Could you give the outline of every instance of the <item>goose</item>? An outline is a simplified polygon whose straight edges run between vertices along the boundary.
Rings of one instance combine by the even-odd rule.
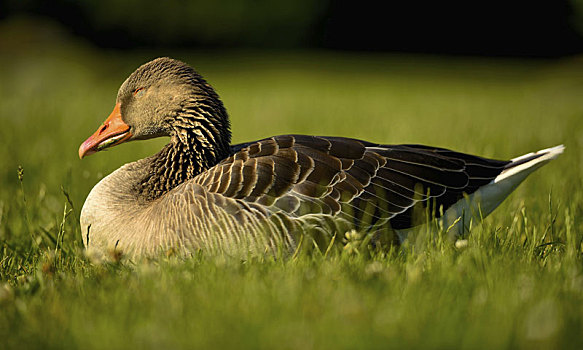
[[[162,57],[143,64],[126,79],[119,89],[113,111],[101,126],[78,149],[81,158],[125,142],[168,136],[171,141],[155,155],[124,165],[99,181],[88,194],[80,216],[83,240],[86,249],[103,254],[116,250],[131,258],[147,257],[166,252],[218,251],[230,254],[292,253],[303,244],[325,249],[334,239],[354,230],[373,235],[380,244],[400,244],[414,228],[426,223],[429,215],[446,228],[448,236],[457,237],[465,233],[469,225],[487,216],[531,173],[563,152],[564,146],[556,146],[509,160],[494,160],[441,148],[413,144],[389,145],[348,138],[298,135],[282,135],[231,146],[230,122],[225,108],[214,89],[191,66],[178,60]]]

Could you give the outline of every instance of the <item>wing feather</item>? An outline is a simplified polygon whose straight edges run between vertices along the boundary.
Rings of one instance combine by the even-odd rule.
[[[255,142],[232,146],[233,154],[212,168],[194,178],[194,182],[201,185],[210,192],[254,204],[249,209],[265,208],[269,211],[284,213],[290,217],[319,214],[347,219],[360,228],[377,223],[389,221],[393,228],[410,227],[416,223],[413,216],[414,208],[420,205],[439,215],[439,208],[445,209],[464,197],[464,193],[470,194],[499,175],[508,162],[488,159],[443,149],[417,145],[381,145],[353,139],[337,137],[320,137],[300,135],[282,135]],[[248,210],[239,206],[240,210]]]

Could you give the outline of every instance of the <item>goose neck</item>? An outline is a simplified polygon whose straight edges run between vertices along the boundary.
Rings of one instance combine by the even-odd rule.
[[[153,200],[163,195],[182,183],[194,177],[213,166],[228,155],[211,143],[207,142],[202,138],[196,128],[181,128],[172,135],[171,142],[164,147],[160,152],[148,159],[148,169],[145,176],[140,182],[137,189],[139,196],[147,200]]]

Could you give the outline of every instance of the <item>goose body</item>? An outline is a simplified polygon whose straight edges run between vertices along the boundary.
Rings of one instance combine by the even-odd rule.
[[[92,189],[85,202],[81,214],[83,241],[87,249],[103,252],[114,249],[132,257],[148,256],[166,251],[193,252],[199,250],[219,250],[227,252],[276,252],[282,249],[292,253],[306,237],[325,249],[331,238],[353,229],[370,233],[389,243],[403,240],[411,229],[427,221],[423,213],[439,218],[452,235],[462,234],[470,221],[484,217],[497,207],[530,173],[562,153],[564,148],[559,146],[506,161],[488,159],[439,148],[416,145],[382,145],[348,138],[284,135],[231,146],[228,116],[217,94],[191,67],[179,61],[160,57],[139,67],[121,86],[113,113],[104,123],[79,149],[80,158],[126,141],[170,135],[171,141],[158,154],[123,166],[103,179]]]

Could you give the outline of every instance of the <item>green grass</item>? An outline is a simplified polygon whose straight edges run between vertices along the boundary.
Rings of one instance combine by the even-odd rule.
[[[285,260],[255,259],[245,261],[201,254],[185,260],[173,257],[137,264],[127,263],[91,264],[83,253],[78,223],[79,211],[88,192],[100,178],[125,163],[155,153],[166,140],[130,143],[79,161],[76,148],[112,110],[118,86],[136,66],[164,52],[103,52],[70,44],[56,43],[48,45],[28,44],[0,55],[0,348],[287,348],[299,349],[356,348],[581,348],[583,344],[583,151],[583,60],[574,58],[557,61],[533,61],[323,53],[274,53],[224,52],[172,54],[195,66],[219,91],[231,115],[235,143],[283,133],[351,136],[384,143],[423,143],[498,158],[509,158],[564,142],[566,153],[533,175],[480,226],[474,228],[464,249],[430,235],[383,255],[335,253],[325,257],[315,254]],[[18,175],[19,164],[24,170],[20,181]]]

